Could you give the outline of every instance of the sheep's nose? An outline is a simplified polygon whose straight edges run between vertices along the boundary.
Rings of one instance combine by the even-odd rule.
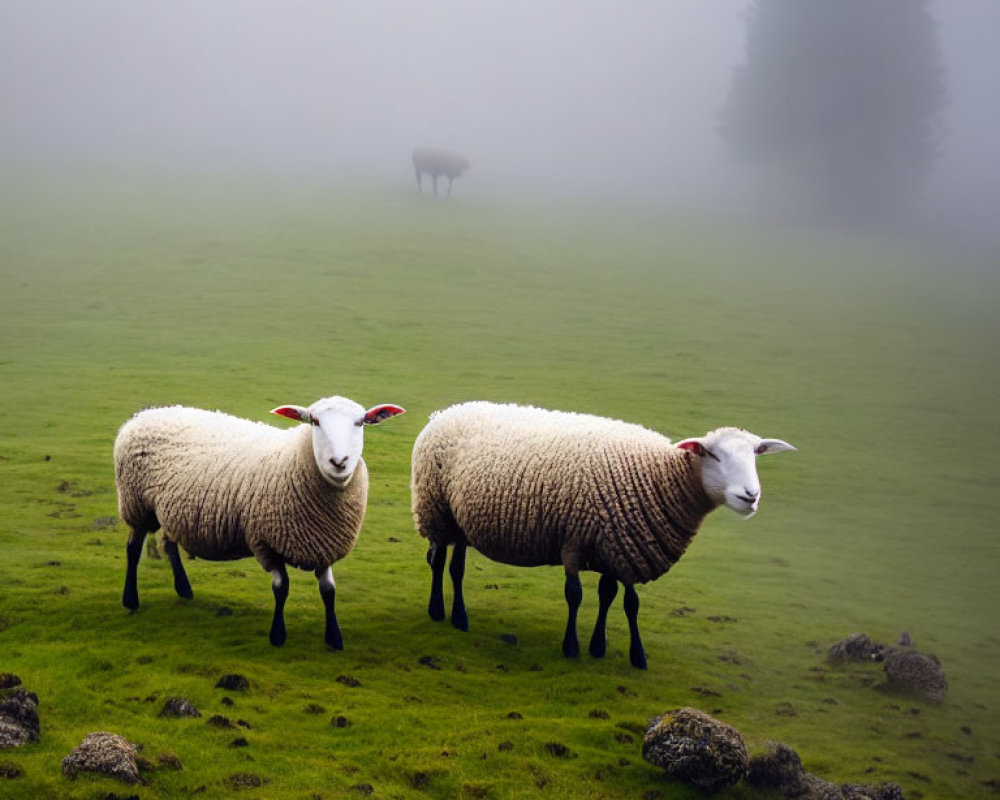
[[[759,490],[744,487],[744,495],[740,499],[744,500],[749,503],[756,501],[759,495]]]
[[[346,456],[339,460],[332,457],[329,460],[330,464],[337,470],[341,470],[345,468],[348,460],[348,456]]]

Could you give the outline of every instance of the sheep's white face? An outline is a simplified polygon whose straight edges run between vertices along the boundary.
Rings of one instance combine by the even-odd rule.
[[[284,406],[274,409],[273,413],[309,423],[313,426],[312,445],[317,467],[323,477],[336,488],[345,489],[352,479],[362,455],[365,426],[378,423],[390,417],[405,412],[401,407],[392,405],[379,405],[367,410],[360,405],[344,397],[334,396],[317,401],[307,409],[297,406]]]
[[[756,456],[797,449],[779,439],[763,439],[749,432],[734,428],[721,428],[710,432],[703,437],[683,440],[677,446],[695,453],[701,460],[702,482],[707,495],[717,504],[724,505],[745,518],[749,518],[756,513],[761,495],[761,489],[756,467]]]
[[[364,421],[365,409],[357,403],[342,397],[331,397],[314,403],[309,409],[313,431],[313,451],[317,466],[322,475],[337,488],[343,488],[348,485],[361,458],[364,440]]]

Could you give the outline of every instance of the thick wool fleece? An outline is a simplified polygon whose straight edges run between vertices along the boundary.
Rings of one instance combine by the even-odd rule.
[[[350,483],[342,491],[333,487],[319,474],[313,455],[311,425],[284,430],[220,413],[176,406],[141,411],[122,426],[115,443],[114,456],[121,518],[133,528],[153,530],[162,525],[166,536],[195,556],[210,560],[230,560],[254,555],[266,571],[278,568],[282,562],[305,569],[324,569],[349,553],[358,537],[366,507],[368,479],[365,463],[361,459]]]
[[[708,512],[716,506],[703,491],[698,457],[671,444],[669,439],[640,426],[594,416],[479,402],[453,406],[434,415],[417,439],[413,452],[412,507],[417,530],[434,544],[447,545],[464,533],[470,545],[494,561],[525,566],[564,564],[572,570],[584,569],[609,573],[626,584],[656,580],[680,558]]]

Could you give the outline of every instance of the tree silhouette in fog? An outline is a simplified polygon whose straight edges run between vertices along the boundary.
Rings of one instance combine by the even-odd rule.
[[[747,14],[745,63],[735,69],[719,131],[737,158],[760,169],[764,178],[803,210],[830,215],[841,221],[878,221],[899,211],[921,188],[936,162],[942,137],[941,116],[947,97],[945,74],[937,42],[937,28],[924,0],[810,0],[806,2],[754,0]]]

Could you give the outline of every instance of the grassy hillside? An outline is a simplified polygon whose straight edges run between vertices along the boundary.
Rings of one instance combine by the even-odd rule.
[[[67,179],[21,174],[0,189],[0,672],[14,672],[41,698],[42,741],[1,755],[25,774],[0,781],[0,797],[102,798],[125,789],[105,778],[63,779],[59,762],[89,731],[110,730],[142,744],[150,761],[174,753],[183,770],[157,766],[139,797],[353,797],[369,784],[377,797],[696,797],[640,759],[638,729],[663,710],[691,704],[737,726],[755,752],[774,739],[796,748],[808,769],[833,781],[900,782],[908,797],[963,798],[997,795],[1000,764],[995,514],[1000,286],[996,272],[863,243],[712,228],[648,211],[428,199],[408,189],[214,178]],[[764,497],[758,515],[747,523],[718,510],[672,573],[640,590],[649,672],[631,669],[621,606],[611,614],[608,657],[567,662],[558,651],[565,611],[559,569],[512,569],[471,554],[466,592],[472,628],[464,634],[425,616],[430,574],[408,512],[409,451],[431,410],[473,397],[614,415],[683,438],[728,423],[791,441],[800,452],[760,461]],[[321,603],[311,574],[293,573],[286,647],[270,647],[271,582],[253,561],[189,564],[194,601],[175,597],[166,560],[144,559],[138,575],[142,609],[131,616],[120,606],[127,529],[117,521],[110,447],[120,423],[143,405],[185,403],[264,420],[277,403],[307,404],[328,394],[402,404],[409,413],[367,432],[365,456],[372,476],[368,516],[356,551],[335,567],[344,652],[323,648]],[[944,663],[951,690],[941,707],[883,694],[879,665],[827,666],[825,647],[857,630],[890,642],[904,629]],[[162,720],[156,715],[170,696],[186,696],[205,714],[201,720]],[[584,581],[583,639],[596,609],[596,575]],[[214,682],[231,671],[250,678],[250,692],[224,692]],[[213,713],[249,724],[231,731],[205,724]],[[265,786],[241,788],[239,774],[260,776]],[[743,786],[720,797],[765,797]]]

